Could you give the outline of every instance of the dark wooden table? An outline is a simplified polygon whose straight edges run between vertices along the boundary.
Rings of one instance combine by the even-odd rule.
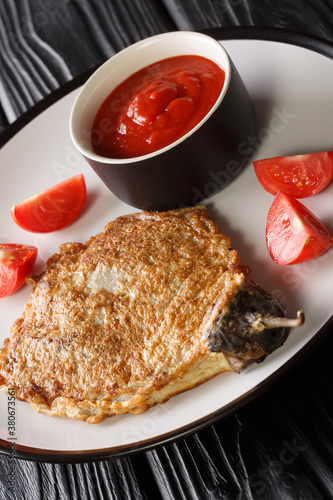
[[[266,392],[236,412],[193,435],[153,450],[126,457],[88,463],[42,463],[19,459],[15,460],[15,494],[8,488],[9,457],[0,454],[0,499],[31,500],[140,499],[165,500],[196,499],[200,500],[283,499],[321,500],[333,498],[332,353],[333,353],[332,331],[322,336],[303,358]],[[43,99],[55,95],[59,88],[102,62],[115,52],[140,39],[158,33],[179,29],[202,30],[224,27],[225,33],[236,27],[241,35],[243,27],[264,28],[267,37],[275,37],[278,30],[287,30],[300,36],[309,35],[320,44],[322,40],[331,43],[333,58],[333,0],[300,1],[237,0],[0,0],[1,49],[1,87],[0,131],[5,134],[21,125],[27,111],[43,106]],[[333,113],[333,89],[331,107]]]

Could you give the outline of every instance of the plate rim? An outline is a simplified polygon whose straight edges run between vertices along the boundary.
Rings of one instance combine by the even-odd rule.
[[[288,374],[292,369],[296,369],[299,364],[326,335],[333,327],[333,314],[326,322],[303,347],[278,369],[265,379],[247,392],[222,408],[191,423],[157,437],[114,448],[99,448],[95,450],[52,450],[15,444],[15,458],[36,462],[53,463],[75,463],[92,462],[128,456],[151,450],[182,439],[206,428],[242,408],[265,392]],[[207,34],[218,40],[256,40],[286,43],[308,49],[327,57],[333,60],[333,42],[328,41],[301,33],[281,28],[264,28],[252,27],[230,27],[212,28],[195,31]],[[0,134],[0,148],[4,145],[35,118],[49,107],[83,84],[87,79],[100,65],[100,63],[77,76],[60,87],[40,101],[23,114]],[[9,446],[10,442],[0,438],[0,454],[12,457],[12,452]]]

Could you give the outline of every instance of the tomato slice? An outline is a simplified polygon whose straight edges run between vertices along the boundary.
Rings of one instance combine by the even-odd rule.
[[[37,257],[38,249],[33,246],[7,243],[5,244],[0,244],[0,299],[11,294],[21,288],[24,283],[25,278],[31,273]]]
[[[321,191],[329,184],[333,177],[333,151],[328,151],[301,155],[277,157],[254,161],[253,164],[258,179],[266,191],[272,194],[276,195],[279,191],[287,194],[295,198],[303,198],[311,196]]]
[[[10,211],[15,222],[22,228],[28,231],[38,233],[45,233],[55,231],[63,228],[70,224],[79,214],[82,210],[85,204],[87,194],[85,181],[82,173],[60,183],[12,207]]]
[[[278,193],[273,202],[268,214],[266,230],[266,242],[268,250],[273,260],[280,265],[294,264],[304,262],[314,258],[326,251],[333,243],[333,234],[330,229],[301,203],[295,199],[283,193]]]

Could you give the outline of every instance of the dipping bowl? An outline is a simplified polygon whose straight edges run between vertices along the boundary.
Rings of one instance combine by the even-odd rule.
[[[111,57],[90,77],[82,88],[73,106],[70,119],[70,132],[74,145],[114,195],[130,206],[145,210],[166,210],[199,204],[226,186],[241,170],[248,160],[248,148],[244,148],[248,138],[256,135],[256,123],[253,105],[243,82],[238,72],[226,51],[217,40],[204,34],[193,32],[180,31],[161,34],[137,42]],[[102,157],[95,153],[91,140],[91,132],[95,116],[100,106],[113,89],[135,72],[160,60],[181,55],[197,55],[210,59],[225,71],[225,81],[220,94],[214,105],[202,120],[189,132],[173,143],[152,153],[134,158],[122,159]]]

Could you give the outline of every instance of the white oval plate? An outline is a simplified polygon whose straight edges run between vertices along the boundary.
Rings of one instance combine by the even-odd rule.
[[[286,305],[291,318],[301,307],[306,313],[306,322],[303,327],[293,330],[284,346],[267,358],[263,364],[251,366],[241,374],[226,373],[141,415],[116,416],[96,425],[59,417],[51,418],[36,412],[26,402],[15,402],[15,435],[10,437],[8,426],[8,396],[0,393],[0,452],[9,453],[8,442],[15,443],[15,456],[42,461],[84,461],[122,455],[148,449],[195,431],[238,408],[265,388],[309,345],[327,323],[332,322],[333,288],[333,248],[315,260],[295,266],[280,267],[269,258],[265,243],[265,228],[267,213],[274,198],[259,185],[250,162],[239,176],[224,189],[208,199],[206,203],[213,219],[230,238],[242,261],[252,268],[252,278],[264,288],[278,296]],[[48,257],[56,251],[61,243],[68,241],[85,241],[100,231],[106,223],[120,215],[136,211],[114,197],[76,151],[70,139],[68,125],[71,108],[79,90],[75,90],[45,109],[5,144],[1,152],[0,242],[14,242],[36,245],[39,249],[36,273],[42,270]],[[241,146],[245,152],[252,147],[255,159],[283,155],[333,150],[333,115],[332,110],[333,60],[314,51],[288,43],[260,40],[241,39],[221,42],[235,63],[254,101],[258,117],[258,137],[250,137]],[[69,227],[51,234],[34,234],[23,231],[12,221],[9,210],[12,205],[64,179],[81,172],[85,175],[88,191],[87,205],[80,217]],[[14,295],[0,300],[0,345],[8,335],[12,322],[21,315],[30,292],[27,286]],[[303,200],[304,204],[333,229],[333,184],[314,197]],[[218,180],[213,178],[205,193],[197,193],[197,202],[201,203],[206,195],[216,192]]]

